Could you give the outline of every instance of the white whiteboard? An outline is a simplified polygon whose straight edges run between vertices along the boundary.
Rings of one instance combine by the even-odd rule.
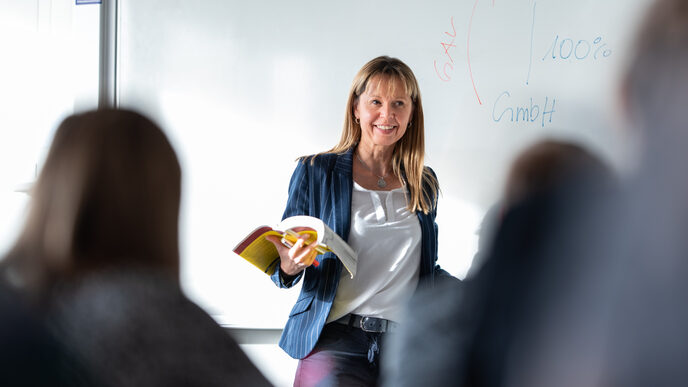
[[[354,75],[365,62],[379,55],[393,55],[405,61],[414,71],[420,83],[426,119],[426,163],[437,171],[443,193],[438,210],[440,264],[458,277],[464,276],[477,245],[475,232],[485,210],[497,198],[507,164],[522,146],[544,135],[581,140],[619,166],[626,160],[630,143],[617,124],[616,89],[632,33],[647,0],[580,1],[560,0],[368,1],[204,1],[120,0],[118,91],[120,104],[149,113],[168,131],[181,158],[184,175],[184,191],[182,225],[183,283],[189,295],[213,313],[223,314],[235,324],[280,327],[284,322],[298,292],[278,290],[266,277],[231,253],[232,246],[255,225],[278,223],[285,206],[287,186],[296,157],[329,149],[339,140],[347,93]]]

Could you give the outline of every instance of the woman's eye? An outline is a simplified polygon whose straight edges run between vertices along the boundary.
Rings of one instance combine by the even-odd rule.
[[[404,102],[402,101],[399,101],[395,102],[395,105],[398,107],[402,107],[404,106]]]
[[[373,100],[370,102],[374,105],[376,105],[380,104],[380,101],[379,100]]]

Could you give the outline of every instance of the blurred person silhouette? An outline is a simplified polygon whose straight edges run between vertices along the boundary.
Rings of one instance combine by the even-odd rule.
[[[568,198],[591,194],[614,180],[612,171],[602,160],[581,146],[565,141],[543,140],[524,150],[514,161],[508,174],[502,201],[495,207],[499,217],[492,240],[483,242],[483,260],[471,278],[465,281],[462,290],[437,288],[420,293],[410,304],[406,311],[423,317],[418,324],[411,323],[401,329],[388,345],[389,351],[395,354],[382,366],[386,386],[498,386],[503,385],[506,364],[511,352],[512,344],[532,306],[533,295],[528,285],[539,272],[544,257],[538,253],[540,246],[555,236],[550,233],[549,224],[560,216],[559,208]]]
[[[575,240],[565,240],[569,246],[584,241],[576,256],[580,263],[575,268],[565,259],[549,270],[574,273],[567,282],[543,281],[540,289],[548,288],[550,297],[529,320],[530,332],[524,332],[523,340],[532,343],[529,356],[513,362],[510,380],[512,385],[533,386],[639,386],[682,386],[688,384],[688,313],[684,307],[688,286],[688,245],[685,232],[688,228],[688,177],[684,171],[688,161],[688,118],[685,113],[688,105],[688,0],[657,0],[652,3],[638,32],[621,88],[621,96],[629,129],[641,137],[640,157],[637,170],[622,186],[623,190],[582,218],[583,230]],[[604,243],[588,243],[594,239],[585,224],[606,232]]]
[[[684,307],[688,286],[688,245],[685,231],[688,227],[688,179],[685,174],[688,119],[685,114],[688,97],[688,3],[684,0],[656,0],[651,5],[638,34],[621,88],[621,96],[629,128],[641,137],[638,167],[618,188],[590,193],[589,186],[577,185],[574,190],[562,190],[522,204],[507,212],[499,228],[489,260],[471,284],[484,288],[460,294],[462,305],[452,307],[462,313],[454,321],[453,329],[461,329],[460,323],[467,321],[469,334],[449,339],[464,346],[453,346],[461,359],[447,375],[459,375],[457,384],[500,386],[682,386],[688,384],[688,313]],[[482,307],[478,325],[469,320],[468,309]],[[528,235],[529,244],[517,238],[519,230]]]
[[[58,127],[42,170],[32,190],[28,216],[22,232],[0,268],[2,279],[8,286],[44,311],[47,323],[61,343],[105,386],[184,386],[269,385],[238,345],[212,318],[183,294],[179,282],[178,220],[181,190],[181,170],[175,152],[160,128],[147,118],[135,112],[123,110],[100,110],[69,116]]]
[[[19,297],[11,291],[0,284],[0,349],[0,385],[9,387],[22,386],[96,386],[94,379],[90,378],[87,371],[55,338],[44,325],[41,316],[36,314],[29,306],[22,303]]]

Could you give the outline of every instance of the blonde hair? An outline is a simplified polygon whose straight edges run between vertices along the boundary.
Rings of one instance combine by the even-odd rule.
[[[32,190],[28,218],[16,243],[4,263],[4,275],[12,277],[18,285],[36,293],[44,292],[58,279],[109,267],[133,266],[160,269],[177,277],[179,268],[178,219],[181,190],[181,170],[175,152],[160,128],[144,116],[134,112],[122,110],[99,110],[71,116],[65,119],[58,128],[40,175]]]
[[[411,122],[404,135],[394,146],[392,160],[393,173],[399,177],[406,186],[408,191],[408,209],[413,212],[420,211],[426,214],[435,208],[439,187],[437,179],[424,165],[424,119],[420,92],[418,83],[411,69],[399,59],[386,56],[381,56],[371,60],[362,67],[354,78],[348,97],[342,134],[339,143],[328,151],[319,154],[334,153],[342,154],[357,146],[361,137],[361,129],[354,119],[354,109],[361,94],[365,92],[370,85],[371,80],[376,77],[379,83],[383,79],[399,80],[404,84],[406,94],[411,98],[413,106]],[[393,85],[393,81],[388,84]]]

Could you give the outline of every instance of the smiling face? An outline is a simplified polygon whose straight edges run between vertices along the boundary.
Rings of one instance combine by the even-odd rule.
[[[398,78],[376,76],[370,79],[366,91],[359,96],[354,106],[354,116],[360,120],[361,134],[360,144],[366,147],[389,147],[394,145],[405,133],[413,114],[413,103],[411,97],[407,94],[404,82]]]

